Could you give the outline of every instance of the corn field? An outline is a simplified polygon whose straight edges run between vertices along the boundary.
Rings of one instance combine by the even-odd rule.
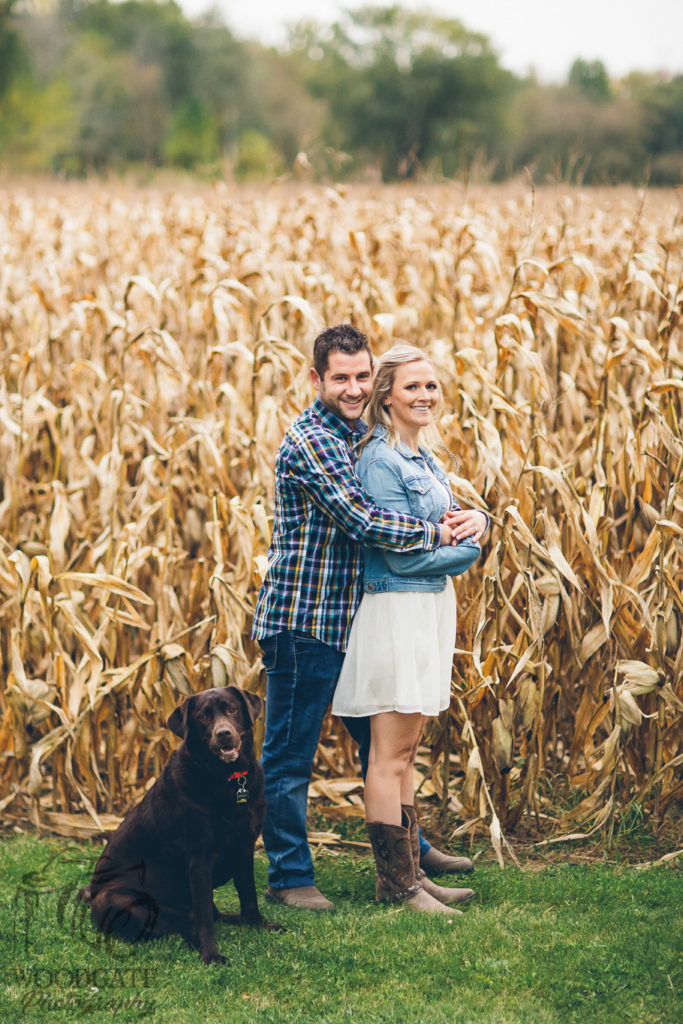
[[[436,365],[444,394],[437,450],[463,506],[487,506],[492,518],[480,563],[456,582],[459,616],[451,710],[429,724],[418,767],[419,794],[458,817],[454,835],[487,835],[502,865],[515,828],[561,838],[611,831],[636,813],[659,824],[683,796],[683,326],[683,206],[675,193],[439,185],[386,188],[312,188],[283,184],[252,191],[223,186],[160,190],[85,185],[6,186],[0,198],[0,645],[0,809],[5,822],[29,822],[71,836],[110,829],[158,775],[175,741],[163,722],[185,695],[227,679],[263,694],[266,680],[250,627],[271,531],[275,452],[288,423],[312,399],[308,372],[314,335],[325,325],[351,320],[369,335],[377,354],[399,339],[422,347]],[[339,721],[326,719],[310,799],[331,818],[362,815],[362,790],[351,744]]]

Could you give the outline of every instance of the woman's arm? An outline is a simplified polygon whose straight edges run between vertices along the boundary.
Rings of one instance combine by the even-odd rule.
[[[461,574],[471,567],[481,554],[481,546],[467,538],[456,545],[445,546],[433,551],[412,553],[382,551],[382,557],[392,572],[400,576],[436,576],[449,575],[453,576]]]

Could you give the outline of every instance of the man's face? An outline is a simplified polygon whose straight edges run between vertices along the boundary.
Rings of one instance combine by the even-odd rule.
[[[369,355],[365,350],[351,355],[334,349],[329,353],[328,366],[321,380],[315,369],[311,368],[311,379],[321,401],[327,409],[351,426],[360,418],[369,400],[372,388],[372,367]]]

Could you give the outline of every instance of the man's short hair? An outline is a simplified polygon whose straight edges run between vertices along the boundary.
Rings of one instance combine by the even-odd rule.
[[[373,363],[372,353],[368,339],[364,333],[347,323],[343,323],[325,329],[315,338],[313,353],[313,366],[321,380],[328,368],[330,351],[339,351],[351,355],[364,351],[368,353],[371,367]]]

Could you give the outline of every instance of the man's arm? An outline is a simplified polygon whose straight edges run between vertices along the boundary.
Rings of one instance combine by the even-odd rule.
[[[356,476],[350,452],[341,441],[324,434],[319,438],[305,436],[292,446],[284,458],[281,470],[283,477],[297,483],[314,503],[329,516],[331,520],[353,540],[383,549],[407,551],[434,550],[442,543],[450,545],[451,531],[447,525],[428,522],[406,513],[379,506],[361,484]]]

